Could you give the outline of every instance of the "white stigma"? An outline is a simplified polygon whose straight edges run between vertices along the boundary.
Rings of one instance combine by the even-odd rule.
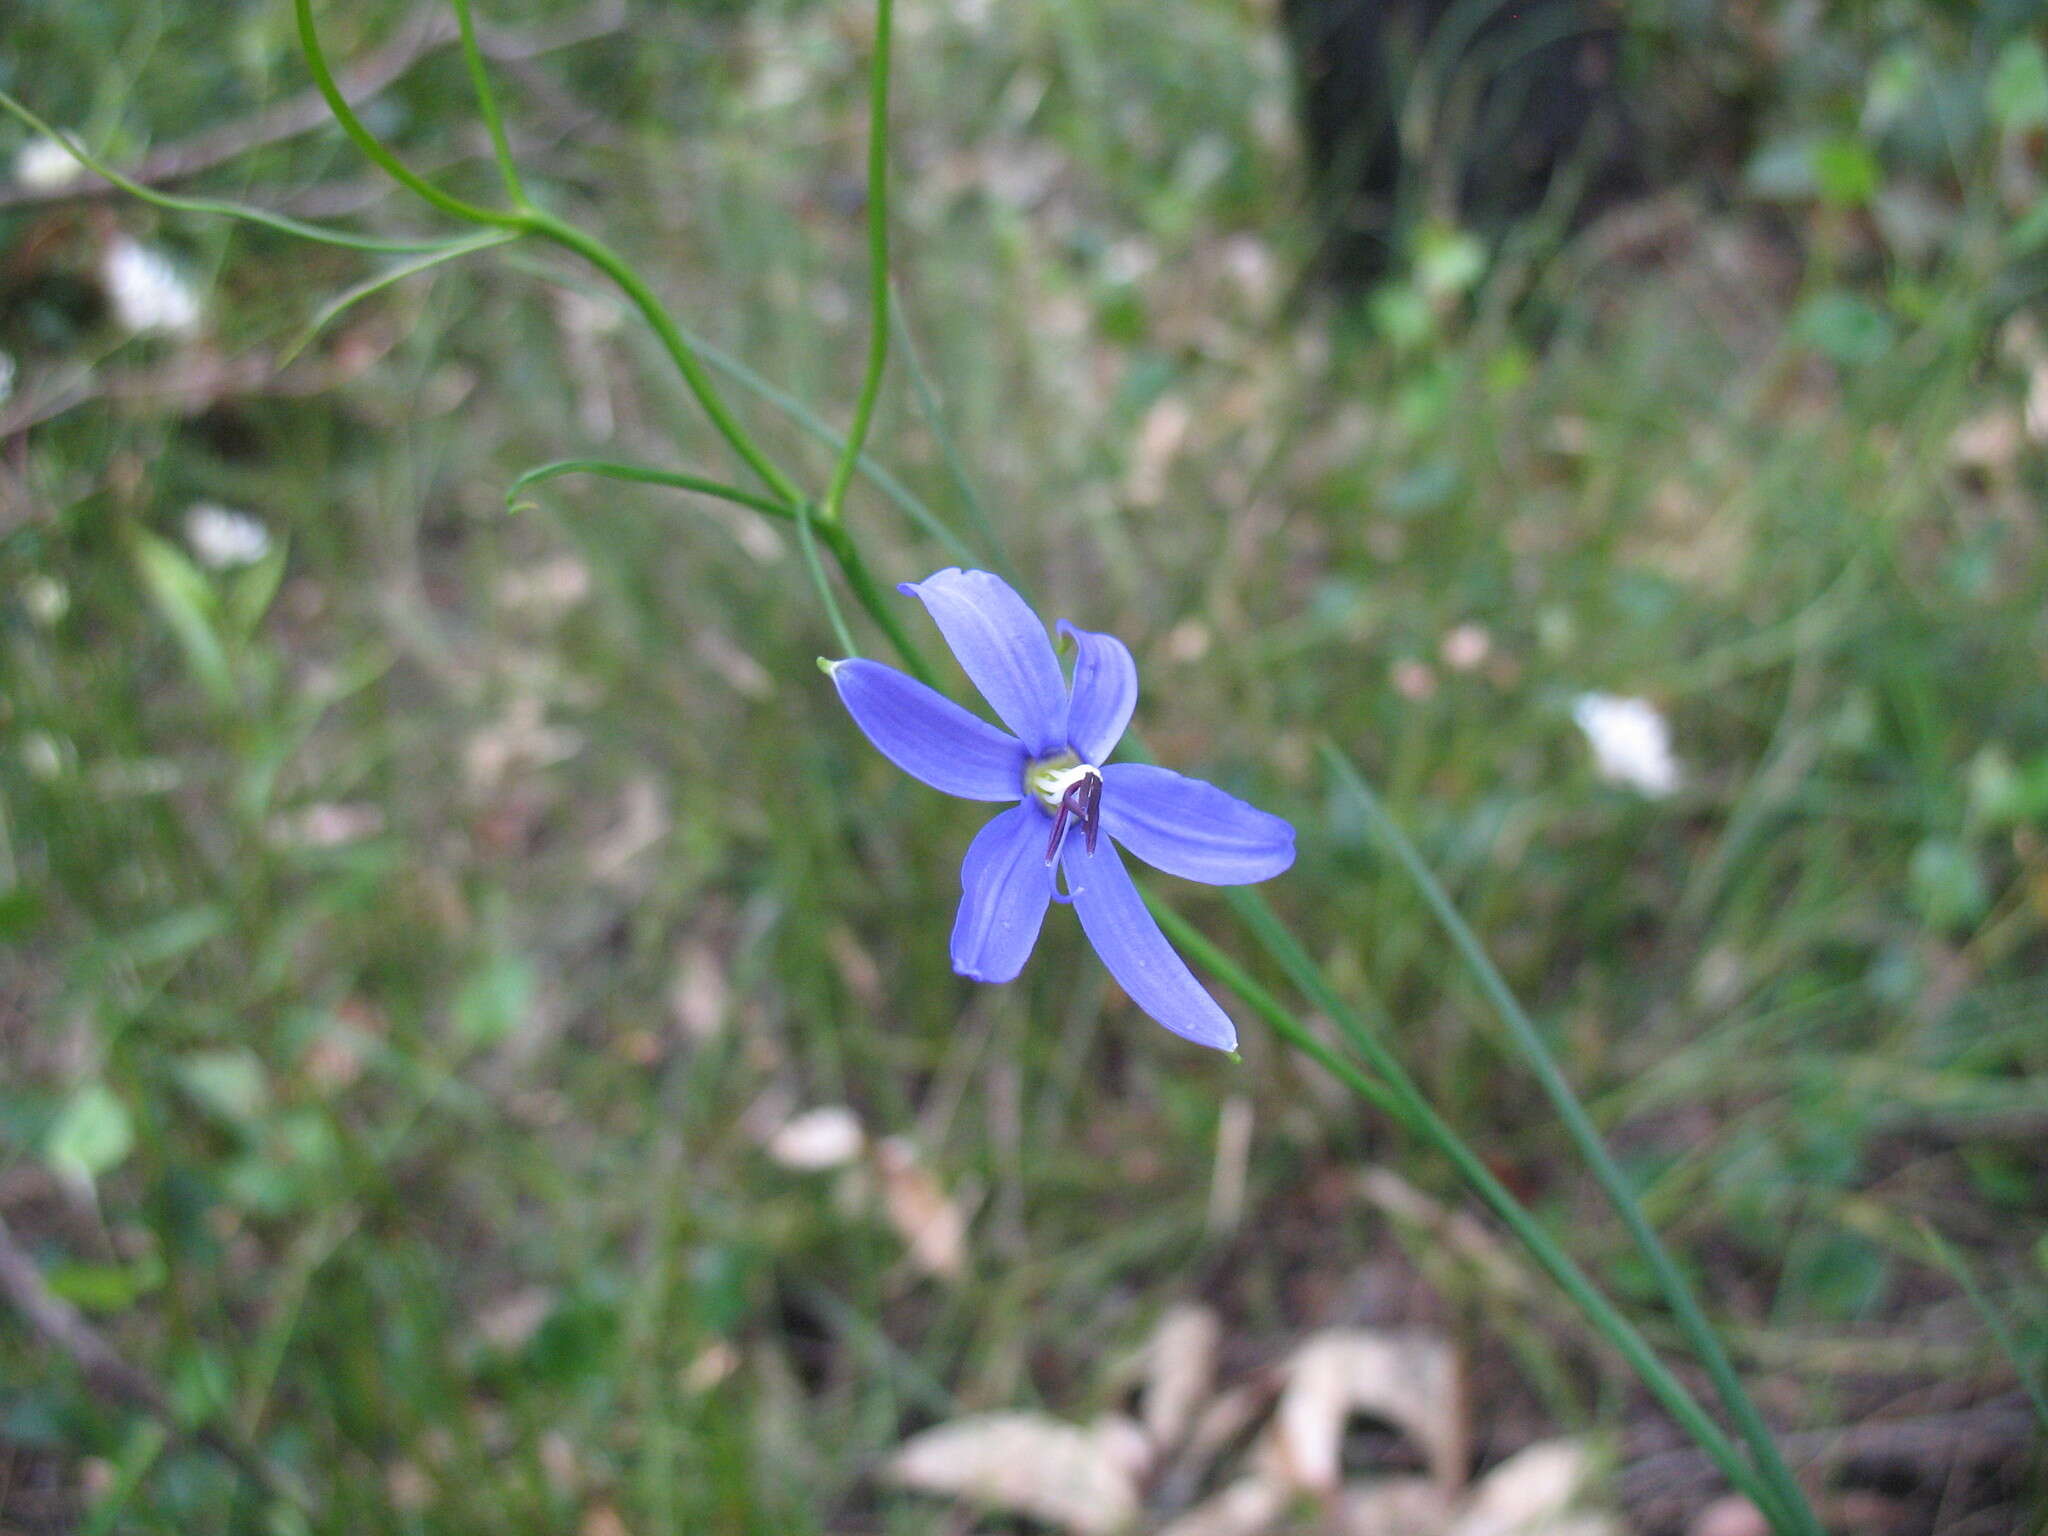
[[[1080,762],[1070,752],[1057,757],[1034,762],[1026,768],[1025,787],[1050,812],[1056,812],[1067,793],[1072,787],[1089,779],[1101,779],[1100,770],[1092,765]]]

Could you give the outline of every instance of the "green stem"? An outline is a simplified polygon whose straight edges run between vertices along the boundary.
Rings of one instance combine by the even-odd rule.
[[[1514,1045],[1529,1066],[1644,1260],[1648,1263],[1694,1352],[1707,1370],[1726,1409],[1774,1490],[1793,1530],[1817,1536],[1820,1529],[1768,1429],[1742,1385],[1716,1331],[1707,1320],[1688,1281],[1650,1225],[1637,1198],[1548,1047],[1471,930],[1408,838],[1343,754],[1324,742],[1324,760],[1361,806],[1374,829],[1421,892],[1508,1031]]]
[[[322,305],[295,340],[277,353],[272,367],[283,370],[342,314],[357,303],[411,277],[486,249],[513,243],[523,237],[518,229],[491,229],[454,242],[435,252],[415,257],[361,281]]]
[[[795,516],[799,543],[804,563],[815,591],[825,610],[843,655],[847,657],[858,657],[860,653],[853,639],[816,549],[816,542],[813,536],[814,511],[806,501],[797,505]]]
[[[866,216],[869,242],[870,334],[866,366],[851,425],[820,510],[821,521],[832,526],[842,521],[842,503],[870,428],[887,359],[889,338],[888,229],[888,106],[893,0],[877,0],[875,44],[871,72]]]
[[[517,494],[526,487],[571,474],[589,474],[628,482],[655,485],[711,496],[770,516],[793,521],[796,515],[791,506],[704,477],[625,462],[580,458],[549,462],[520,474],[506,489],[506,502],[509,510]]]
[[[433,185],[401,162],[360,120],[342,93],[325,56],[313,18],[311,0],[294,0],[299,37],[314,81],[336,121],[361,151],[395,180],[441,211],[467,222],[503,227],[517,226],[521,215],[468,202]]]
[[[833,553],[856,599],[884,633],[911,673],[921,681],[936,689],[939,685],[935,673],[901,624],[883,592],[867,568],[857,546],[843,524],[822,524],[818,531]]]
[[[699,405],[735,452],[781,500],[793,508],[805,499],[795,483],[759,447],[724,402],[691,345],[650,287],[623,258],[594,236],[541,210],[521,215],[521,223],[533,233],[579,255],[609,277],[649,325]]]
[[[53,126],[4,90],[0,90],[0,108],[42,135],[62,144],[82,165],[123,192],[146,203],[172,211],[231,218],[331,246],[379,254],[408,255],[444,252],[469,244],[467,236],[463,241],[390,239],[361,235],[313,224],[260,208],[221,199],[172,195],[137,182],[84,147],[77,139]]]
[[[630,301],[655,334],[707,416],[740,457],[781,500],[793,507],[803,499],[795,483],[764,454],[727,406],[672,317],[651,290],[626,261],[596,237],[544,211],[524,207],[511,211],[489,209],[454,197],[415,174],[370,133],[343,97],[322,49],[312,15],[311,0],[294,0],[300,38],[315,82],[338,123],[365,154],[395,180],[447,214],[467,221],[535,234],[584,258],[608,277]],[[486,80],[479,88],[488,95]]]
[[[836,454],[846,440],[793,395],[775,386],[739,360],[685,329],[686,339],[710,366],[787,417],[806,434]],[[888,499],[895,503],[917,529],[943,546],[954,559],[964,564],[975,563],[975,552],[899,479],[866,452],[859,455],[858,468]]]
[[[1670,1415],[1702,1449],[1735,1487],[1742,1489],[1775,1524],[1788,1529],[1779,1498],[1643,1338],[1425,1098],[1392,1051],[1327,984],[1314,963],[1254,888],[1233,886],[1224,893],[1256,939],[1302,992],[1332,1020],[1377,1076],[1397,1104],[1390,1112],[1449,1159],[1462,1179],[1506,1227],[1597,1330],[1607,1338]]]
[[[514,206],[523,209],[529,206],[509,144],[482,55],[477,43],[469,0],[452,0],[458,23],[462,50],[480,112],[490,136],[504,188]]]

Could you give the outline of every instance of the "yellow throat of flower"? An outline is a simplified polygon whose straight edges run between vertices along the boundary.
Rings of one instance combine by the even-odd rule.
[[[1049,813],[1056,813],[1069,790],[1086,779],[1101,777],[1098,769],[1081,761],[1073,751],[1067,751],[1029,762],[1024,770],[1024,787],[1026,792],[1037,799]]]

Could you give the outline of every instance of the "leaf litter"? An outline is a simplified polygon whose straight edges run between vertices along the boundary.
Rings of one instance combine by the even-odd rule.
[[[1462,1370],[1450,1342],[1430,1332],[1341,1328],[1311,1333],[1279,1366],[1221,1385],[1215,1368],[1223,1337],[1221,1320],[1207,1307],[1184,1303],[1166,1311],[1140,1356],[1142,1381],[1134,1412],[1103,1414],[1084,1426],[1031,1410],[975,1413],[914,1434],[889,1458],[882,1477],[897,1487],[949,1498],[990,1513],[1026,1517],[1075,1536],[1147,1531],[1156,1536],[1276,1536],[1307,1528],[1337,1536],[1626,1536],[1623,1524],[1596,1501],[1599,1461],[1586,1441],[1559,1437],[1526,1446],[1467,1485],[1473,1447]],[[1343,1453],[1347,1427],[1360,1416],[1386,1424],[1408,1442],[1428,1472],[1346,1471]]]

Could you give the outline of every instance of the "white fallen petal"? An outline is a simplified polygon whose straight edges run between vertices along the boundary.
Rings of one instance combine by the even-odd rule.
[[[844,1166],[859,1157],[865,1146],[865,1133],[857,1114],[841,1104],[813,1108],[791,1118],[769,1137],[766,1148],[770,1158],[782,1166],[799,1171],[822,1171]]]
[[[555,1308],[557,1299],[553,1290],[534,1285],[488,1305],[477,1317],[477,1331],[484,1341],[499,1351],[509,1353],[522,1349],[535,1335]]]
[[[1475,623],[1460,623],[1446,633],[1440,645],[1440,654],[1446,665],[1455,671],[1468,672],[1475,670],[1484,663],[1491,652],[1491,637],[1486,628]]]
[[[13,179],[24,189],[36,192],[54,191],[77,181],[86,169],[66,145],[53,137],[43,136],[30,141],[17,151],[12,166]]]
[[[211,502],[196,502],[187,509],[184,520],[185,539],[200,563],[212,569],[227,570],[254,564],[267,554],[271,546],[270,536],[264,525],[250,514]]]
[[[308,806],[297,812],[276,818],[270,826],[274,839],[282,845],[308,849],[330,849],[340,847],[382,833],[386,824],[384,812],[377,804],[365,802],[349,803],[320,802]]]
[[[1463,1482],[1467,1445],[1461,1386],[1454,1354],[1445,1340],[1425,1333],[1330,1330],[1310,1337],[1288,1362],[1285,1385],[1272,1424],[1272,1447],[1285,1474],[1299,1487],[1318,1493],[1335,1493],[1341,1477],[1341,1445],[1347,1419],[1356,1412],[1380,1418],[1409,1435],[1424,1454],[1434,1483],[1448,1493]]]
[[[1682,774],[1672,751],[1669,722],[1645,699],[1586,692],[1573,704],[1573,717],[1592,747],[1596,769],[1603,778],[1631,787],[1649,798],[1660,798],[1678,789]]]
[[[132,333],[185,334],[197,329],[201,316],[200,298],[165,254],[126,237],[118,237],[108,246],[100,264],[100,277],[119,324]]]
[[[25,579],[18,590],[22,607],[34,622],[45,628],[54,626],[64,617],[70,606],[69,590],[61,580],[45,574],[38,573]],[[4,354],[0,354],[0,404],[5,402],[5,366],[7,360]]]
[[[884,1469],[886,1478],[900,1486],[965,1500],[988,1508],[1040,1520],[1078,1536],[1112,1536],[1135,1522],[1140,1505],[1130,1437],[1143,1434],[1125,1419],[1083,1428],[1034,1413],[990,1413],[961,1419],[918,1434],[902,1445]]]
[[[686,1392],[694,1396],[710,1391],[734,1373],[741,1365],[741,1357],[731,1344],[721,1340],[715,1340],[697,1354],[681,1372],[681,1382]]]

